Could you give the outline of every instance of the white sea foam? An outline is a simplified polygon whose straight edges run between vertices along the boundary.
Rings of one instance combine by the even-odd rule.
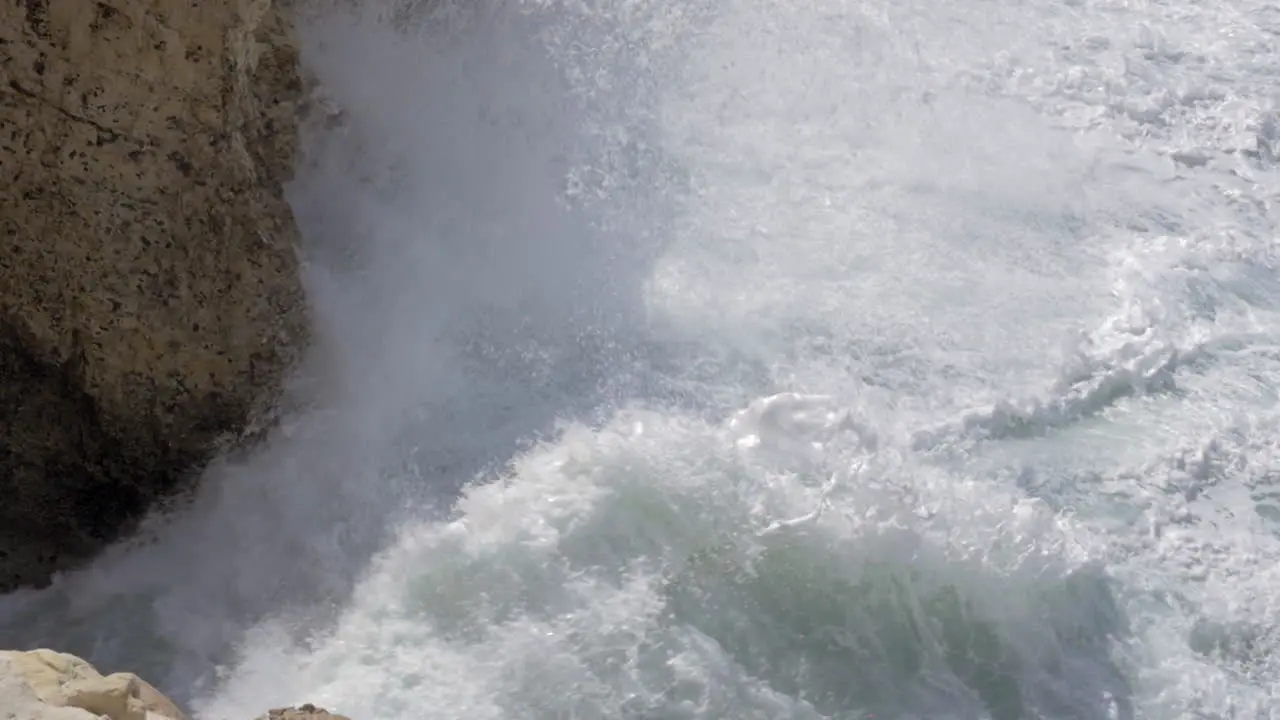
[[[1280,170],[1272,151],[1280,16],[1262,2],[938,2],[587,0],[456,3],[386,0],[362,5],[305,3],[304,58],[343,122],[311,132],[291,196],[307,241],[307,278],[323,344],[291,392],[300,409],[263,449],[217,463],[191,506],[47,590],[0,598],[1,645],[52,644],[150,677],[206,720],[250,717],[270,706],[311,700],[357,718],[1268,718],[1280,707],[1280,484],[1280,290],[1276,251]]]

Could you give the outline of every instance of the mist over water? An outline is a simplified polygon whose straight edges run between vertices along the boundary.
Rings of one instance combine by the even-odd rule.
[[[0,646],[51,646],[146,677],[205,720],[252,717],[269,707],[311,701],[360,720],[411,718],[1272,718],[1280,704],[1280,509],[1277,392],[1280,363],[1275,69],[1280,17],[1260,1],[1218,3],[723,1],[634,0],[316,3],[300,8],[304,64],[319,84],[290,198],[304,236],[304,277],[316,320],[318,345],[288,391],[289,415],[264,445],[216,462],[193,500],[47,590],[0,597]]]

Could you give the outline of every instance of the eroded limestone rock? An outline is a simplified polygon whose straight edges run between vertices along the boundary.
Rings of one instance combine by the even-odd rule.
[[[306,322],[296,264],[296,229],[280,188],[295,162],[295,106],[300,92],[296,50],[281,2],[270,0],[13,0],[0,4],[0,374],[0,591],[45,581],[52,571],[77,563],[120,534],[155,500],[181,484],[223,438],[236,436],[272,402],[304,339]]]
[[[105,677],[85,661],[75,656],[46,649],[25,652],[0,651],[0,716],[19,720],[185,720],[185,715],[175,705],[145,681],[130,673],[115,673]]]
[[[0,718],[7,720],[187,720],[185,713],[174,703],[145,681],[132,673],[122,672],[104,676],[86,661],[76,656],[47,649],[28,651],[0,651]],[[296,707],[271,710],[257,720],[351,720],[344,716],[333,714],[309,704]]]

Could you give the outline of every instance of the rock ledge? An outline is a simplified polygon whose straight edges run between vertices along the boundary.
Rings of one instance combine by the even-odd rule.
[[[0,651],[0,708],[13,720],[153,720],[185,720],[185,715],[170,701],[149,684],[131,673],[119,673],[103,676],[85,661],[72,655],[44,649],[25,652]]]
[[[0,716],[8,720],[187,720],[187,716],[172,702],[148,683],[132,673],[116,673],[104,676],[86,661],[73,655],[46,649],[28,651],[0,651]],[[298,707],[271,710],[256,720],[350,720],[307,704]]]

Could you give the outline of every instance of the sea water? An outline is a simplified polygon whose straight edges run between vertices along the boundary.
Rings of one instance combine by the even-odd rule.
[[[288,416],[265,444],[214,462],[195,497],[51,588],[0,597],[3,646],[50,646],[144,675],[204,720],[235,720],[306,700],[361,720],[567,718],[1272,718],[1280,716],[1280,111],[1280,8],[1263,0],[571,0],[315,2],[299,7],[304,67],[318,82],[290,198],[305,238],[304,278],[317,322],[317,347],[287,391]]]

